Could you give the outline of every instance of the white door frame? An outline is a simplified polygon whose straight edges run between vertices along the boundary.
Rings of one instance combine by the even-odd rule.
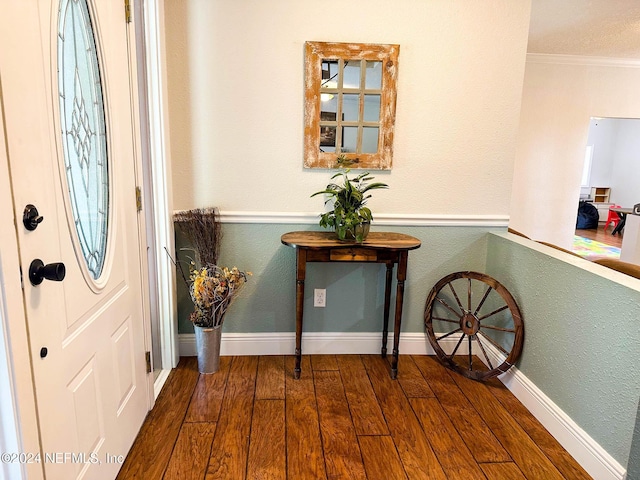
[[[144,159],[149,165],[150,178],[153,188],[151,192],[145,192],[154,207],[144,214],[154,227],[155,264],[150,265],[157,278],[157,310],[159,317],[162,357],[162,372],[155,384],[156,397],[171,369],[177,365],[179,358],[177,338],[176,270],[169,255],[174,256],[175,248],[174,232],[168,110],[166,83],[166,55],[164,31],[164,2],[160,0],[139,0],[135,13],[143,16],[142,20],[144,29],[143,48],[139,48],[139,61],[143,62],[147,73],[143,86],[145,90],[148,118],[146,118],[149,138],[149,150]]]
[[[1,78],[0,79],[0,226],[0,307],[0,386],[0,417],[4,434],[0,444],[0,451],[12,453],[36,453],[40,450],[37,414],[31,369],[31,361],[26,319],[24,308],[17,237],[14,225],[22,219],[15,219],[12,192],[7,154],[4,121],[4,107]],[[0,467],[0,473],[7,473],[7,478],[34,479],[43,479],[42,464],[31,463],[22,465],[13,464]]]

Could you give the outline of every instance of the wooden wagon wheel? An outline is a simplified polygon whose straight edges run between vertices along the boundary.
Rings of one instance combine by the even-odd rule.
[[[446,276],[437,282],[427,297],[424,316],[425,324],[429,340],[439,360],[447,367],[469,378],[476,380],[486,380],[507,371],[519,357],[522,349],[524,334],[524,326],[519,308],[509,291],[495,279],[485,274],[474,272],[457,272]],[[481,360],[474,362],[474,355]]]

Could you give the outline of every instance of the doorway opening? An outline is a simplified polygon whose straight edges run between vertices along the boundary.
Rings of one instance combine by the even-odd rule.
[[[618,208],[630,208],[638,201],[637,192],[640,187],[640,170],[637,165],[640,158],[640,119],[591,117],[586,148],[579,202],[579,211],[574,241],[573,251],[589,259],[604,257],[619,258],[624,230],[624,222],[621,226],[622,215],[614,210]]]

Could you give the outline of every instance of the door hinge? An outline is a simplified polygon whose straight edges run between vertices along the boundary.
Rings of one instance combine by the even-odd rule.
[[[126,23],[131,23],[132,19],[131,10],[131,0],[126,0],[124,1],[125,5],[125,17]]]
[[[145,352],[146,367],[146,371],[147,373],[151,373],[152,372],[151,357],[151,353],[152,352],[149,351]]]
[[[136,204],[137,212],[143,211],[142,210],[142,195],[141,188],[138,186],[137,185],[135,190],[136,192]]]

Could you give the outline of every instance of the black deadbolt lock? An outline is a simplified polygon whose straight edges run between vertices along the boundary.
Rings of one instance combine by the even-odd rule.
[[[36,259],[31,262],[29,270],[29,278],[31,283],[35,286],[41,284],[44,279],[55,281],[61,281],[65,278],[66,270],[64,263],[53,263],[45,265],[40,259]]]
[[[29,204],[24,208],[23,219],[23,223],[26,229],[30,231],[35,230],[42,221],[43,221],[44,217],[39,215],[37,208],[33,204]]]

